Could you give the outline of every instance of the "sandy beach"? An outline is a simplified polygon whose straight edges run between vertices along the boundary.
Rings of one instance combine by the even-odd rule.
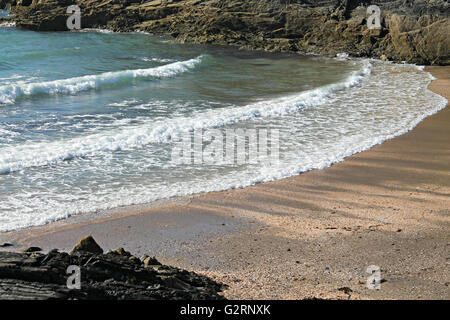
[[[14,242],[17,246],[6,249],[19,251],[31,245],[48,250],[55,248],[68,250],[83,236],[91,234],[104,249],[122,247],[137,255],[147,254],[156,256],[161,262],[201,273],[227,285],[224,296],[230,299],[293,299],[316,298],[347,299],[450,299],[448,263],[450,240],[450,111],[448,107],[426,119],[410,132],[347,159],[324,170],[317,170],[275,182],[259,184],[248,188],[199,195],[143,206],[120,208],[111,212],[79,216],[47,225],[0,234],[0,242]],[[430,86],[431,90],[450,99],[450,67],[427,67],[437,79]],[[380,266],[383,280],[379,291],[366,289],[367,267],[372,265]]]

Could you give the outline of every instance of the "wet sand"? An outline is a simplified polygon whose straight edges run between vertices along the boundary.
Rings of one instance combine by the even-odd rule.
[[[312,298],[353,299],[450,299],[450,274],[448,265],[450,256],[450,110],[448,105],[444,110],[424,120],[412,131],[345,160],[326,169],[312,171],[295,177],[242,189],[204,194],[155,205],[120,208],[108,215],[75,217],[48,225],[0,234],[0,243],[8,241],[18,243],[14,250],[21,250],[32,245],[48,250],[54,248],[69,249],[83,236],[91,234],[105,250],[121,247],[138,255],[147,254],[155,255],[162,262],[202,273],[228,285],[224,293],[225,297],[239,299],[293,299]],[[430,89],[450,100],[450,67],[428,67],[428,71],[438,79],[431,84]],[[367,269],[370,265],[380,266],[383,280],[380,291],[366,289]]]

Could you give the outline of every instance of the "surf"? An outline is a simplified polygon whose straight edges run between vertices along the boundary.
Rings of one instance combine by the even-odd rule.
[[[197,65],[201,63],[203,57],[201,56],[186,61],[176,62],[157,67],[145,69],[128,70],[109,72],[96,75],[89,75],[59,80],[41,82],[23,83],[18,83],[0,86],[0,104],[12,104],[16,102],[16,99],[26,96],[31,96],[41,94],[53,95],[56,94],[75,94],[79,92],[94,89],[98,89],[104,86],[129,82],[135,79],[156,79],[169,78],[194,69]]]
[[[145,34],[121,34],[92,32],[68,33],[33,33],[10,28],[0,28],[0,39],[9,45],[0,47],[0,56],[7,62],[0,66],[0,93],[11,103],[0,108],[0,225],[0,231],[12,230],[62,219],[75,214],[96,213],[101,210],[197,193],[244,187],[260,182],[277,180],[311,170],[323,168],[411,129],[423,118],[445,106],[443,100],[426,90],[430,80],[427,73],[412,66],[388,64],[373,60],[341,58],[335,59],[295,55],[240,51],[229,48],[178,44]],[[270,165],[247,163],[224,167],[220,165],[182,165],[171,162],[171,155],[178,138],[212,129],[225,133],[229,130],[279,130],[279,162]]]
[[[76,158],[89,157],[104,153],[141,148],[152,143],[168,143],[177,135],[195,130],[222,127],[257,118],[262,118],[280,116],[295,112],[302,108],[313,107],[327,102],[328,97],[333,93],[356,86],[362,82],[364,78],[370,75],[372,65],[368,62],[364,61],[360,70],[354,72],[343,82],[325,86],[316,89],[285,97],[265,101],[241,107],[228,108],[215,111],[199,112],[188,118],[184,117],[154,121],[137,126],[132,126],[112,132],[95,134],[56,142],[44,142],[11,146],[0,149],[0,174],[5,174],[32,167],[53,165]],[[174,70],[180,71],[179,64],[175,68],[169,69],[165,67],[161,69],[165,75]],[[189,64],[185,63],[181,67],[193,66],[196,60],[191,60]],[[155,69],[147,69],[144,74],[155,74]],[[117,72],[113,75],[117,79]]]

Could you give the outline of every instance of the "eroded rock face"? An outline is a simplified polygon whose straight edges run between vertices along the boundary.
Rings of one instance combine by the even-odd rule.
[[[154,258],[147,257],[142,261],[123,249],[119,249],[103,254],[90,252],[82,250],[75,250],[70,254],[54,250],[46,254],[39,253],[34,250],[24,253],[0,252],[0,300],[9,299],[110,299],[117,300],[140,299],[186,299],[191,300],[214,299],[224,299],[218,294],[221,290],[222,286],[206,277],[172,267],[162,265]],[[67,280],[70,275],[66,272],[71,265],[80,266],[81,276],[81,289],[68,289]]]
[[[0,0],[0,10],[6,9],[8,4],[9,4],[12,2],[8,0]]]
[[[18,27],[34,30],[49,31],[66,31],[66,8],[75,3],[79,5],[82,11],[82,28],[106,28],[116,31],[130,31],[141,30],[157,34],[168,34],[183,42],[207,43],[235,45],[245,49],[313,53],[333,56],[341,52],[346,52],[353,56],[380,58],[383,54],[388,60],[403,61],[421,64],[433,64],[448,65],[450,61],[450,39],[449,2],[444,0],[325,0],[317,1],[295,0],[165,0],[147,1],[117,0],[39,0],[38,4],[27,7],[19,6],[14,7],[15,19]],[[367,30],[367,6],[377,4],[382,9],[381,30]]]

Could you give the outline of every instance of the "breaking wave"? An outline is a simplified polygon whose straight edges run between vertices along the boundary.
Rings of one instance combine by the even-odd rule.
[[[39,94],[72,94],[83,91],[99,88],[102,86],[125,82],[135,79],[144,78],[153,78],[158,79],[172,77],[193,69],[202,61],[202,56],[185,61],[176,62],[169,64],[153,68],[108,72],[96,75],[88,75],[66,79],[43,82],[29,83],[18,83],[0,86],[0,104],[11,104],[15,102],[17,98]]]

